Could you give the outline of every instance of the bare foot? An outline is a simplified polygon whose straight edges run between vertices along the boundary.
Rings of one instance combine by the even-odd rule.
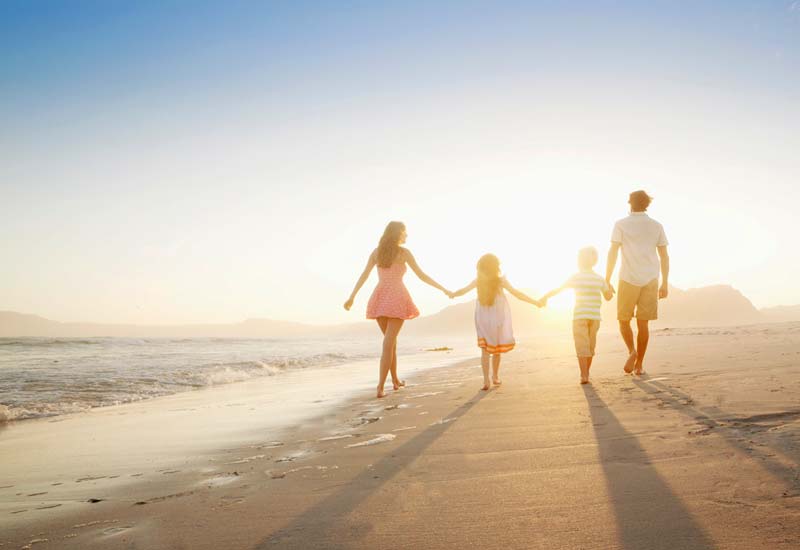
[[[587,384],[589,383],[589,379],[587,378],[581,378],[580,384]]]
[[[406,386],[406,382],[403,380],[393,381],[393,388],[394,390],[398,390],[401,388]]]
[[[378,390],[376,398],[382,398],[386,396],[386,395],[385,391],[381,389],[382,390]]]
[[[500,386],[502,383],[502,381],[498,379],[493,379],[492,383],[496,386]]]
[[[485,382],[481,389],[483,391],[487,391],[490,389],[491,385],[487,382]]]
[[[644,374],[643,368],[643,364],[636,364],[633,372],[635,375],[640,376]]]
[[[630,353],[630,354],[624,366],[624,372],[629,374],[634,371],[634,366],[638,357],[635,350]]]

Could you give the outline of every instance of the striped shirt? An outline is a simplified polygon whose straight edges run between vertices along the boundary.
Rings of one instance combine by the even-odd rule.
[[[600,321],[601,315],[602,293],[608,288],[605,279],[593,271],[581,271],[570,277],[564,286],[567,288],[572,288],[575,292],[575,304],[574,308],[573,319],[588,319]]]

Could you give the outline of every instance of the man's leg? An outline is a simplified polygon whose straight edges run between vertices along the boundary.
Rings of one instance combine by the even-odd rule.
[[[638,375],[642,374],[643,370],[643,362],[647,350],[649,339],[649,321],[658,319],[658,279],[655,279],[642,288],[636,308],[637,327],[638,331],[637,336],[637,358],[634,368],[634,373]]]
[[[647,350],[649,339],[649,320],[637,320],[637,357],[634,368],[634,373],[638,375],[642,374],[643,370],[643,361]]]
[[[620,332],[628,350],[629,356],[625,364],[624,369],[625,373],[630,373],[634,371],[634,366],[638,358],[637,351],[634,342],[634,337],[630,322],[631,321],[619,321]]]
[[[619,323],[620,333],[627,347],[629,355],[625,363],[624,368],[625,373],[630,373],[634,370],[634,366],[637,358],[637,351],[634,342],[634,338],[631,326],[631,322],[639,296],[641,288],[620,279],[617,300],[617,316]]]

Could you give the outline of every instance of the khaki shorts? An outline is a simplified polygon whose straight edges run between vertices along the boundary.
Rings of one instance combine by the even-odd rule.
[[[576,354],[579,357],[591,357],[595,355],[596,341],[597,334],[601,321],[588,319],[575,319],[573,322],[573,332]]]
[[[634,316],[634,312],[637,320],[656,320],[658,316],[658,279],[655,279],[644,286],[637,286],[622,280],[619,281],[619,285],[617,299],[617,317],[619,321],[630,321]]]

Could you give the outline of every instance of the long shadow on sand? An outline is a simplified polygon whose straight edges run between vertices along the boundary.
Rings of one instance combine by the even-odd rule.
[[[629,550],[669,550],[714,549],[715,545],[693,518],[679,497],[675,494],[650,462],[645,450],[637,438],[627,431],[591,386],[583,386],[598,444],[600,457],[606,479],[610,498],[614,506],[620,547]]]
[[[765,445],[763,450],[752,444],[749,435],[769,428],[784,421],[800,418],[800,408],[778,412],[745,417],[731,415],[714,406],[706,406],[698,407],[693,405],[693,398],[688,394],[655,380],[634,379],[635,385],[644,392],[656,398],[666,405],[706,426],[705,435],[712,432],[722,437],[732,448],[758,459],[756,463],[780,481],[786,484],[786,492],[784,496],[800,496],[800,479],[797,472],[797,465],[800,461],[800,457],[789,453],[785,450]],[[774,458],[774,453],[781,454],[791,465],[782,463]]]
[[[377,463],[370,469],[365,470],[336,492],[323,499],[285,527],[273,533],[256,547],[259,550],[295,548],[305,550],[320,548],[335,550],[349,548],[352,541],[356,541],[370,531],[368,526],[361,532],[356,528],[348,528],[346,516],[366,499],[405,468],[439,437],[457,422],[457,418],[466,413],[488,393],[481,391],[449,414],[445,419],[452,418],[450,422],[434,424],[405,443]]]

